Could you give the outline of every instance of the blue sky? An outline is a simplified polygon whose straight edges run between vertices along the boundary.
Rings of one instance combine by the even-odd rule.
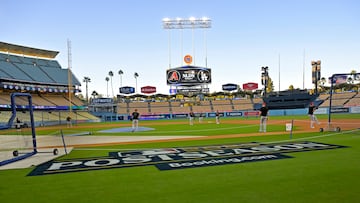
[[[206,54],[208,67],[212,69],[212,83],[209,87],[211,92],[221,90],[221,84],[234,83],[241,85],[248,82],[256,82],[260,84],[261,66],[268,66],[270,75],[274,82],[275,88],[283,90],[291,85],[302,89],[304,81],[305,88],[311,88],[311,60],[322,60],[322,76],[328,77],[335,73],[347,73],[353,70],[360,71],[360,1],[342,0],[230,0],[213,1],[195,0],[172,1],[166,0],[105,0],[101,1],[89,0],[80,0],[76,1],[64,0],[53,1],[47,0],[0,0],[0,16],[1,22],[0,41],[39,48],[60,51],[57,59],[64,69],[68,67],[67,38],[72,42],[72,70],[80,81],[86,76],[91,78],[89,85],[89,92],[95,90],[100,94],[112,96],[111,83],[108,90],[105,79],[110,71],[114,71],[113,84],[114,94],[117,95],[120,84],[120,77],[117,72],[123,69],[122,84],[135,87],[134,71],[139,74],[138,88],[149,85],[156,86],[158,93],[169,93],[169,88],[166,84],[166,72],[169,62],[169,30],[162,29],[162,19],[166,17],[170,18],[209,17],[212,21],[212,28],[206,30],[206,35],[202,29],[194,29],[194,36],[190,30],[175,30],[171,30],[171,66],[176,67],[182,64],[183,55],[190,54],[195,58],[195,65],[205,66]],[[192,39],[194,39],[195,56],[193,52]],[[85,94],[85,83],[81,87]],[[184,49],[181,56],[181,45]],[[305,63],[305,72],[302,70]]]

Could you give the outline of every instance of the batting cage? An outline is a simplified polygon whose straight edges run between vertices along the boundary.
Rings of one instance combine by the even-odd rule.
[[[25,93],[12,93],[10,99],[11,103],[10,107],[11,111],[2,111],[2,124],[0,127],[1,132],[0,139],[0,166],[5,165],[21,160],[28,158],[38,153],[39,153],[35,128],[35,119],[34,115],[32,99],[31,94]],[[59,150],[55,148],[50,153],[57,155]]]
[[[337,82],[337,78],[350,75],[352,74],[345,73],[343,74],[334,74],[329,78],[331,82],[330,91],[329,104],[328,113],[328,117],[327,121],[326,126],[319,128],[320,132],[329,131],[339,132],[342,130],[359,130],[360,126],[358,122],[354,121],[349,115],[349,117],[341,118],[335,118],[334,119],[333,114],[338,113],[350,113],[348,108],[344,108],[343,103],[339,106],[334,102],[333,95],[333,88],[334,90],[333,84]],[[354,96],[356,95],[355,93]]]

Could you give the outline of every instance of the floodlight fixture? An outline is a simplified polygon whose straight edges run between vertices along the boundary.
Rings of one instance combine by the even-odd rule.
[[[198,18],[192,17],[191,17],[187,19],[183,19],[178,17],[178,18],[173,19],[167,18],[165,18],[162,20],[164,29],[185,29],[204,28],[211,28],[211,19],[207,17]]]

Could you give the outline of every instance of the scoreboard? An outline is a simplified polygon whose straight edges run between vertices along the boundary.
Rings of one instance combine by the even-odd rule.
[[[212,69],[208,68],[193,66],[182,66],[184,67],[172,68],[174,69],[169,69],[166,71],[167,83],[168,85],[187,86],[193,86],[206,84],[210,84],[211,82],[211,70]]]

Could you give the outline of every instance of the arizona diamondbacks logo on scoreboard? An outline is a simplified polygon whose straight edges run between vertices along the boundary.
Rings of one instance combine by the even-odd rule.
[[[228,164],[233,164],[260,161],[273,160],[293,157],[282,154],[287,153],[340,148],[344,146],[304,141],[298,142],[270,144],[252,143],[225,145],[206,146],[198,147],[170,148],[141,150],[110,152],[108,157],[102,157],[86,158],[66,160],[57,160],[48,162],[39,166],[30,173],[29,176],[72,172],[76,172],[90,170],[109,169],[153,165],[160,170],[168,170],[190,168],[197,167],[214,166]]]

